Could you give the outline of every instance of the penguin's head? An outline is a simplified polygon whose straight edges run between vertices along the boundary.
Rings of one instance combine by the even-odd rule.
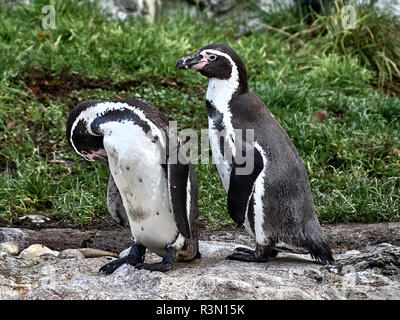
[[[89,161],[94,161],[98,160],[108,164],[108,158],[103,143],[103,136],[94,134],[90,129],[90,125],[85,118],[79,116],[93,105],[91,101],[87,101],[77,105],[71,112],[67,120],[66,131],[67,140],[76,153]]]
[[[190,69],[199,71],[200,73],[208,78],[213,78],[223,80],[228,80],[233,76],[236,71],[242,88],[247,90],[247,74],[245,66],[238,54],[231,48],[222,44],[210,44],[198,50],[194,55],[185,57],[179,59],[176,65],[176,68],[181,69]]]

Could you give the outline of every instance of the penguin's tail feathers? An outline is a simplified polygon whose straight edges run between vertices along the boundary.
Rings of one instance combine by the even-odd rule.
[[[274,244],[273,248],[279,252],[287,252],[299,254],[310,254],[312,258],[319,262],[323,264],[331,264],[335,261],[332,255],[332,252],[328,242],[319,224],[311,223],[305,228],[302,236],[296,239],[290,239],[292,240],[289,245],[283,241]]]
[[[321,230],[317,234],[313,233],[307,235],[303,243],[303,247],[307,248],[311,257],[320,262],[324,264],[331,264],[335,261],[332,255],[332,252],[327,240]]]

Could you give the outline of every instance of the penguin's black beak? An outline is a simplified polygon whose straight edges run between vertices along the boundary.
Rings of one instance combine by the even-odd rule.
[[[201,54],[197,53],[197,54],[190,56],[184,57],[178,60],[178,61],[176,64],[176,68],[181,69],[190,69],[195,66],[202,62],[203,57]]]
[[[107,166],[109,166],[108,160],[109,159],[105,156],[98,155],[94,157],[94,159],[99,161],[106,165]]]

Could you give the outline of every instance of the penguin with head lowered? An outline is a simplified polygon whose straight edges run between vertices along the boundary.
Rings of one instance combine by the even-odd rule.
[[[244,63],[234,50],[224,44],[211,44],[200,49],[194,55],[182,58],[177,62],[176,67],[180,69],[193,69],[210,79],[206,95],[206,105],[208,116],[210,144],[215,163],[227,194],[228,210],[230,216],[239,225],[243,225],[249,234],[256,239],[255,251],[239,247],[227,259],[254,262],[263,262],[283,251],[305,254],[309,253],[315,259],[323,263],[330,263],[334,261],[331,250],[318,221],[313,203],[309,179],[304,165],[294,145],[284,130],[259,98],[248,90],[247,74]],[[248,174],[238,173],[251,160],[254,169]],[[250,130],[253,134],[253,141],[249,144],[246,134]],[[246,161],[237,161],[239,156]],[[246,154],[251,154],[254,156],[246,158]]]
[[[171,269],[175,261],[180,260],[186,261],[199,257],[197,228],[198,202],[198,191],[197,180],[193,165],[183,156],[177,136],[170,130],[168,121],[160,111],[149,103],[141,100],[119,100],[117,101],[88,101],[80,103],[72,110],[67,120],[66,133],[68,142],[76,153],[89,161],[99,160],[107,164],[111,172],[108,188],[108,208],[112,216],[121,223],[128,220],[134,241],[128,255],[113,261],[103,266],[100,270],[110,274],[125,263],[153,271],[166,271]],[[144,263],[146,248],[163,258],[161,262],[152,264]]]

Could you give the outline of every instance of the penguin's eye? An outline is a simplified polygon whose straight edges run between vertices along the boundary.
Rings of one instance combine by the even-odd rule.
[[[212,55],[208,58],[213,61],[216,60],[217,56],[216,55]]]

